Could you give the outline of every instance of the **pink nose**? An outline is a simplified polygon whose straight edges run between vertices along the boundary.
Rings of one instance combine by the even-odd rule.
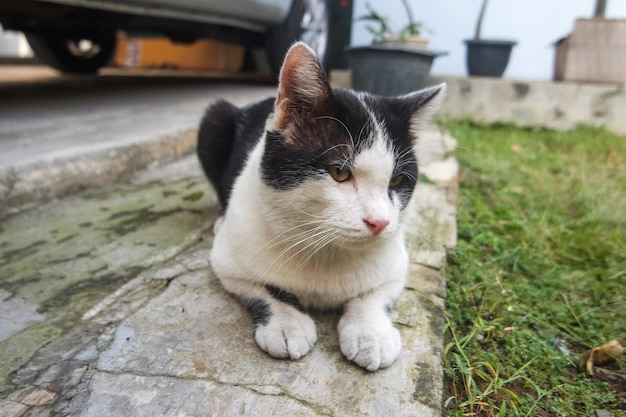
[[[364,222],[374,235],[378,235],[386,228],[389,223],[389,221],[387,220],[371,219],[363,219]]]

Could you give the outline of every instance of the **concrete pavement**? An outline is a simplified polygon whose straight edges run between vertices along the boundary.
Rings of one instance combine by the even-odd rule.
[[[195,145],[194,133],[200,117],[208,103],[222,97],[240,105],[274,94],[275,88],[271,86],[227,83],[206,79],[107,77],[99,78],[89,77],[48,78],[29,87],[21,85],[0,85],[3,97],[0,101],[0,200],[20,200],[29,195],[52,197],[74,189],[108,184],[121,176],[127,175],[155,161],[166,162],[176,159],[192,151]]]
[[[251,334],[251,321],[240,303],[224,292],[207,263],[212,241],[211,226],[218,214],[213,193],[203,179],[194,155],[163,164],[160,151],[149,153],[145,163],[126,168],[125,180],[71,194],[44,203],[32,201],[32,194],[17,207],[5,199],[5,215],[0,224],[0,416],[68,415],[73,416],[298,416],[441,416],[443,384],[442,366],[445,282],[440,273],[445,264],[446,250],[456,244],[456,193],[458,166],[451,154],[455,141],[432,125],[422,136],[420,155],[422,171],[429,180],[419,184],[411,211],[410,244],[412,263],[406,290],[394,307],[393,318],[403,337],[403,351],[398,361],[388,369],[373,373],[363,371],[340,356],[336,331],[337,315],[317,315],[318,343],[310,354],[295,362],[272,359],[257,348]],[[101,160],[115,160],[132,145],[141,156],[165,135],[173,141],[193,141],[193,130],[208,99],[198,98],[198,102],[172,106],[195,114],[195,118],[188,114],[172,129],[146,133],[145,139],[131,144],[115,143],[104,151],[76,150],[71,157],[51,158],[46,164],[53,168],[70,160],[82,160],[86,169],[108,170]],[[264,91],[246,92],[242,91],[239,101],[251,101]],[[164,103],[161,115],[175,113]],[[37,160],[23,166],[38,166]],[[143,164],[149,168],[136,171]]]

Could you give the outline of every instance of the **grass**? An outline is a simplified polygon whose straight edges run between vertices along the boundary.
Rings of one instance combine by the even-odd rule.
[[[615,365],[597,370],[593,379],[576,371],[578,358],[584,351],[612,340],[626,341],[626,138],[597,129],[583,128],[568,132],[516,128],[508,125],[481,126],[466,122],[443,122],[459,142],[456,154],[462,167],[459,197],[458,226],[459,241],[446,270],[449,288],[447,303],[449,340],[444,355],[450,394],[445,403],[448,416],[594,416],[596,410],[606,409],[616,417],[626,417],[626,366],[623,358]]]

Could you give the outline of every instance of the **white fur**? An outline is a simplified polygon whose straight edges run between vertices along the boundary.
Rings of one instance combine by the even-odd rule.
[[[383,163],[381,157],[376,158],[377,147],[358,156],[355,164],[354,181],[336,183],[329,174],[325,180],[308,181],[292,190],[286,191],[275,190],[263,183],[259,173],[262,149],[264,145],[263,139],[253,151],[245,168],[235,184],[222,225],[218,228],[211,257],[213,268],[221,280],[240,279],[260,285],[271,284],[295,294],[304,307],[332,308],[341,306],[350,299],[370,291],[388,281],[404,278],[408,261],[402,232],[398,225],[398,207],[389,200],[387,191],[392,161]],[[389,217],[390,223],[378,237],[374,236],[362,220],[368,215]],[[318,248],[315,242],[325,245]]]
[[[399,355],[401,350],[401,340],[399,332],[393,325],[390,318],[379,311],[380,305],[385,303],[388,295],[383,287],[363,298],[354,299],[347,304],[344,314],[339,322],[338,327],[340,346],[342,352],[346,358],[371,371],[387,367],[392,364]],[[388,292],[395,293],[395,288],[387,288]]]
[[[245,299],[260,298],[270,303],[273,313],[267,326],[261,326],[255,334],[257,345],[273,356],[297,358],[307,353],[316,341],[315,328],[310,318],[294,308],[268,296],[262,286],[270,284],[295,294],[304,307],[331,308],[345,306],[346,313],[339,326],[342,350],[349,359],[370,370],[390,365],[400,352],[399,336],[385,311],[402,290],[408,267],[408,258],[402,230],[399,226],[399,201],[389,199],[388,186],[393,167],[393,157],[380,138],[368,149],[356,156],[352,180],[338,184],[329,174],[326,179],[306,181],[293,190],[279,191],[265,185],[259,176],[264,137],[253,151],[242,173],[235,183],[227,211],[216,232],[211,260],[215,272],[227,290]],[[389,224],[380,235],[374,236],[362,219],[368,218],[389,219]],[[352,313],[366,310],[366,315]]]
[[[260,348],[276,358],[283,358],[298,359],[308,353],[315,343],[317,337],[315,325],[313,321],[309,316],[286,304],[275,300],[272,307],[273,314],[269,321],[268,325],[259,327],[255,333],[255,340]]]
[[[226,290],[246,300],[260,299],[269,307],[271,314],[266,322],[257,323],[255,339],[260,348],[275,357],[297,359],[306,354],[316,343],[315,325],[310,317],[288,303],[274,299],[265,286],[269,284],[295,295],[302,307],[323,309],[343,307],[344,313],[338,324],[340,347],[346,358],[371,371],[390,366],[401,352],[400,334],[393,326],[387,310],[403,289],[409,262],[401,223],[400,200],[394,193],[389,194],[389,183],[394,171],[394,156],[388,145],[385,126],[357,95],[369,115],[372,135],[367,146],[356,155],[351,166],[352,179],[339,183],[329,175],[309,180],[290,190],[275,190],[261,180],[261,161],[266,138],[262,138],[251,153],[233,188],[227,211],[216,225],[211,261],[213,268]],[[280,130],[284,123],[285,110],[293,99],[302,106],[312,105],[317,99],[328,97],[331,89],[324,80],[321,68],[309,47],[298,42],[288,52],[281,74],[274,115],[268,118],[267,130]],[[441,92],[421,108],[411,120],[411,130],[417,129],[422,121],[438,107],[443,96]],[[370,229],[372,222],[388,224],[378,235]]]

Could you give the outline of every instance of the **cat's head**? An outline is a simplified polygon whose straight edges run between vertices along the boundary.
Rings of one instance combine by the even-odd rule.
[[[274,218],[284,228],[294,227],[294,232],[306,237],[305,229],[327,244],[358,245],[391,236],[398,231],[401,210],[405,208],[413,193],[418,178],[418,164],[414,149],[418,128],[439,106],[445,93],[445,84],[399,97],[389,98],[330,87],[320,64],[312,50],[303,43],[297,43],[288,51],[280,74],[278,92],[273,113],[266,126],[265,146],[261,164],[261,174],[271,196],[270,203]]]

